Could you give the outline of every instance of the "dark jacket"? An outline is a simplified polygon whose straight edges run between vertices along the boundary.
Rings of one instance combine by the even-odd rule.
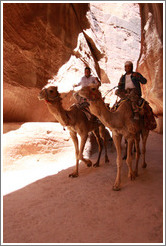
[[[132,72],[131,77],[131,79],[133,83],[137,89],[139,93],[140,97],[142,95],[141,90],[140,83],[142,84],[146,84],[147,82],[146,78],[143,77],[140,73],[136,72]],[[126,74],[124,74],[120,79],[119,83],[118,84],[118,88],[121,89],[125,89],[125,80]],[[137,73],[139,77],[137,77],[133,76],[133,73]]]

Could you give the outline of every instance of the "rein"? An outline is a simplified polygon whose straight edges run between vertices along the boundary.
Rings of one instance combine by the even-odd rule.
[[[108,94],[114,89],[118,87],[119,86],[116,86],[114,87],[108,91],[106,93],[104,96],[104,97]]]

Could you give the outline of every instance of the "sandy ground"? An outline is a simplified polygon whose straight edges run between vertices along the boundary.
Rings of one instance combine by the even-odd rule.
[[[147,144],[147,150],[146,159],[148,165],[146,169],[142,169],[140,160],[139,175],[134,181],[130,181],[127,176],[127,167],[124,160],[122,170],[122,189],[117,192],[112,190],[116,174],[116,152],[114,146],[109,143],[109,164],[104,164],[104,155],[102,155],[100,168],[88,167],[81,163],[79,177],[77,178],[69,178],[68,175],[73,171],[75,162],[73,145],[69,137],[68,132],[63,130],[58,124],[36,123],[26,124],[4,124],[3,149],[3,169],[2,180],[3,206],[3,243],[10,243],[111,243],[163,243],[163,136],[151,131]],[[96,155],[92,150],[91,160],[95,163]]]

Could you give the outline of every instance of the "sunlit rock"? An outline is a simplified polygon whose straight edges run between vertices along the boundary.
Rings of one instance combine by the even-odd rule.
[[[73,101],[72,94],[73,84],[78,83],[81,77],[84,73],[84,67],[88,65],[92,70],[92,75],[100,77],[102,84],[102,89],[103,95],[117,84],[122,74],[124,74],[124,61],[131,60],[134,64],[134,70],[138,69],[148,80],[148,84],[142,87],[144,99],[148,100],[155,113],[162,116],[163,110],[163,74],[162,20],[162,4],[158,3],[143,3],[139,4],[133,3],[95,3],[30,3],[4,3],[3,18],[4,23],[3,28],[3,81],[4,89],[3,93],[4,109],[4,121],[54,121],[44,102],[39,102],[37,98],[39,90],[50,81],[54,81],[59,87],[63,98],[68,100],[62,102],[69,108]],[[114,94],[108,94],[106,101],[112,104],[116,99]],[[163,129],[160,125],[158,129]]]

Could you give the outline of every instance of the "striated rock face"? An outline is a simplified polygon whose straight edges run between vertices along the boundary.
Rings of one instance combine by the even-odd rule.
[[[147,85],[142,88],[144,96],[150,103],[156,113],[161,115],[163,111],[162,102],[162,4],[144,3],[139,5],[134,3],[55,3],[4,3],[3,14],[3,63],[4,67],[3,74],[4,91],[3,95],[4,105],[4,121],[54,121],[44,102],[39,102],[37,97],[40,89],[49,81],[57,83],[61,92],[67,92],[72,90],[72,85],[78,81],[84,72],[84,66],[89,65],[92,69],[92,74],[99,77],[103,83],[101,89],[104,95],[107,90],[117,85],[119,79],[124,70],[124,62],[127,60],[133,60],[135,70],[138,62],[138,69],[148,80]],[[73,103],[72,92],[68,94],[62,94],[64,106],[67,108]],[[105,100],[112,104],[116,98],[109,94]]]
[[[104,3],[92,3],[90,6],[90,11],[88,14],[88,18],[91,25],[91,29],[89,32],[93,33],[94,38],[93,39],[103,52],[103,58],[98,61],[100,68],[100,76],[103,83],[110,83],[116,86],[122,73],[124,73],[124,64],[126,60],[132,60],[134,64],[134,67],[136,67],[136,63],[139,56],[140,51],[141,33],[141,19],[139,13],[139,8],[138,4],[120,3],[110,3],[112,4]]]
[[[154,113],[158,115],[158,119],[157,120],[158,124],[157,131],[162,132],[163,124],[163,116],[162,118],[163,112],[163,31],[162,33],[163,27],[163,3],[145,3],[140,5],[141,23],[141,50],[140,57],[138,61],[138,70],[147,78],[148,82],[142,89],[144,97],[150,104],[153,109]]]
[[[80,25],[84,28],[89,26],[88,22],[85,16],[88,9],[88,4],[74,4],[68,3],[64,4],[24,3],[4,3],[3,14],[4,18],[3,29],[3,48],[4,80],[4,121],[42,121],[53,120],[52,116],[48,114],[47,107],[38,101],[37,96],[40,91],[35,88],[41,88],[46,84],[48,79],[58,72],[59,68],[68,61],[73,51],[77,44],[77,37],[80,32]]]
[[[77,37],[81,30],[78,21],[84,28],[88,27],[88,22],[85,17],[85,15],[88,9],[88,4],[55,4],[31,3],[10,3],[4,4],[4,9],[3,13],[4,17],[4,30],[3,34],[4,40],[4,72],[5,82],[13,84],[14,83],[32,87],[37,87],[41,88],[41,86],[45,85],[46,81],[56,74],[61,66],[68,61],[74,48],[77,46]],[[74,7],[78,13],[78,20],[75,12]],[[8,73],[9,69],[11,73]]]

